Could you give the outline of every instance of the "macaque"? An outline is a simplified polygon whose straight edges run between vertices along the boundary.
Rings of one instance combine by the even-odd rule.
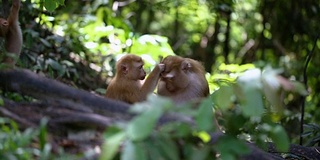
[[[165,69],[161,75],[158,85],[157,91],[158,95],[169,97],[177,104],[183,103],[192,100],[194,100],[205,97],[209,95],[209,90],[208,83],[205,77],[205,71],[203,65],[199,62],[195,60],[189,58],[185,58],[178,56],[169,56],[164,58],[161,63],[165,65]]]
[[[20,0],[12,0],[12,6],[9,15],[7,19],[1,18],[0,19],[0,37],[3,37],[5,41],[4,45],[5,49],[5,51],[9,54],[13,54],[18,57],[19,57],[21,51],[22,41],[22,34],[21,29],[19,25],[19,14],[20,4]],[[11,56],[5,56],[4,62],[10,65],[14,66],[15,62],[15,59]]]
[[[143,68],[144,63],[141,57],[131,54],[129,54],[122,57],[116,64],[116,75],[111,81],[106,91],[106,97],[117,100],[123,101],[132,104],[136,102],[140,102],[146,100],[148,94],[152,93],[156,87],[161,73],[164,69],[164,65],[160,64],[156,65],[145,81],[146,82],[142,83],[146,76],[146,73]]]

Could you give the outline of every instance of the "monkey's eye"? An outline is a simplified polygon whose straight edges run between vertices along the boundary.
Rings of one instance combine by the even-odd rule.
[[[171,71],[169,70],[164,70],[163,73],[169,73]]]

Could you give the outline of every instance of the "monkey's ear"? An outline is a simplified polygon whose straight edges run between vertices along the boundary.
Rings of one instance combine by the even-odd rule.
[[[121,64],[120,68],[122,73],[125,74],[127,74],[129,70],[128,66],[125,64]]]
[[[189,70],[191,67],[191,63],[185,60],[181,63],[181,69],[185,71]]]

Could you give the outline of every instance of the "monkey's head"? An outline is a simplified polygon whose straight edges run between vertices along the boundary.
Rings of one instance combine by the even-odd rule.
[[[186,88],[187,88],[190,82],[190,79],[192,79],[194,67],[192,62],[190,59],[177,56],[167,56],[167,57],[163,59],[161,63],[165,64],[165,69],[161,74],[161,78],[160,80],[165,82],[167,90],[171,92],[177,92]]]
[[[125,78],[129,80],[134,80],[134,81],[138,80],[142,80],[145,78],[146,74],[146,73],[143,67],[144,63],[141,57],[131,54],[129,54],[124,56],[117,62],[116,66],[117,72],[117,76],[119,76]]]

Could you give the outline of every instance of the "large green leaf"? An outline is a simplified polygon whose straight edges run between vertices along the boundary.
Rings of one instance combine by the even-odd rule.
[[[45,0],[44,5],[46,9],[50,12],[53,12],[58,6],[56,1],[52,0]]]
[[[282,70],[276,70],[269,67],[266,67],[266,68],[263,73],[261,79],[262,85],[262,89],[267,101],[270,103],[272,108],[274,112],[281,113],[283,110],[282,100],[280,94],[280,92],[281,84],[279,80],[278,75],[281,71]]]
[[[46,136],[48,135],[47,130],[47,124],[49,120],[47,119],[49,118],[42,118],[40,122],[39,134],[39,138],[40,148],[43,150],[46,144],[47,140],[48,137]]]
[[[197,147],[193,146],[191,143],[188,143],[184,144],[184,145],[182,149],[183,149],[184,156],[186,160],[199,160],[212,159],[212,156],[211,159],[209,154],[210,150],[210,147],[205,146]]]
[[[159,147],[153,140],[153,139],[148,140],[150,141],[146,141],[144,142],[147,154],[148,154],[148,155],[149,160],[151,156],[154,159],[163,159],[164,156],[159,148]]]
[[[154,106],[150,108],[146,108],[148,109],[140,115],[134,118],[128,125],[127,129],[127,133],[130,139],[134,141],[137,141],[142,140],[148,137],[151,133],[158,120],[163,113],[163,109],[160,107],[156,107]]]
[[[185,123],[179,122],[171,122],[173,123],[168,123],[162,126],[161,126],[160,130],[161,132],[171,134],[171,136],[176,137],[182,138],[188,136],[192,134],[192,129],[190,125]]]
[[[245,98],[243,100],[241,104],[242,105],[243,113],[244,115],[249,117],[252,116],[261,116],[264,112],[264,108],[262,96],[261,91],[256,89],[249,89],[244,92]]]
[[[235,87],[235,92],[239,100],[242,107],[243,114],[248,117],[253,116],[260,116],[263,114],[264,110],[261,88],[262,88],[261,75],[261,70],[259,69],[252,69],[242,73],[244,74],[237,79],[237,83]]]
[[[221,154],[221,159],[226,159],[227,157],[233,159],[241,155],[244,155],[250,152],[250,150],[243,141],[240,140],[232,136],[226,135],[225,135],[220,138],[219,139],[217,143],[216,148]]]
[[[100,156],[100,160],[110,160],[114,158],[114,157],[118,151],[120,147],[121,142],[124,140],[126,136],[125,132],[120,132],[118,133],[113,135],[106,138],[102,148],[102,152]]]
[[[163,157],[165,157],[165,159],[172,160],[178,160],[179,158],[179,152],[177,147],[173,140],[169,137],[165,136],[158,136],[156,140],[156,143],[162,153]]]
[[[289,148],[290,144],[290,142],[287,134],[286,133],[285,129],[282,126],[278,125],[273,128],[272,129],[270,133],[270,136],[274,143],[278,151],[283,152],[287,152]]]
[[[140,142],[133,142],[129,140],[127,140],[124,145],[123,151],[121,155],[121,160],[147,160],[147,156],[145,150],[147,149],[145,148],[144,148],[142,143]]]
[[[211,98],[209,97],[202,101],[198,110],[198,112],[196,116],[196,122],[199,130],[208,131],[214,128],[213,121],[214,121],[213,110],[212,106],[213,106]]]
[[[231,106],[232,102],[232,98],[234,95],[233,87],[228,85],[222,85],[219,89],[212,94],[212,96],[214,104],[218,106],[219,108],[220,109],[225,110],[229,108]]]

